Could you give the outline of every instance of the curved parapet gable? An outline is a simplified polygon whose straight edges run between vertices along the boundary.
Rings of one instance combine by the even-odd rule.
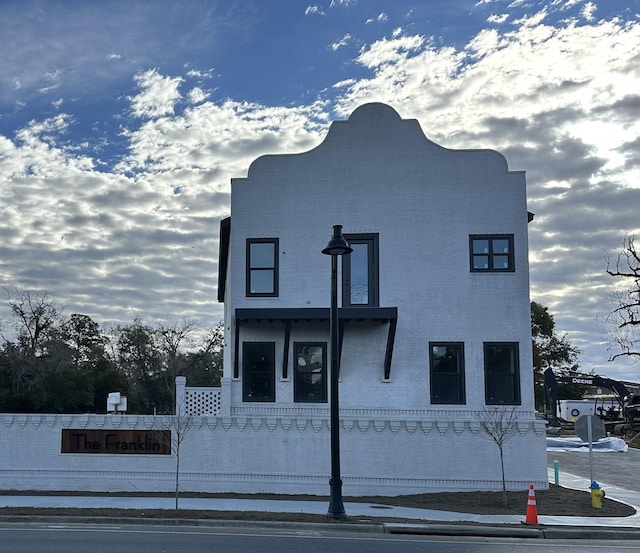
[[[478,167],[485,171],[509,172],[506,158],[498,151],[487,149],[449,149],[434,142],[427,137],[416,119],[402,119],[396,110],[384,103],[373,102],[360,106],[353,111],[347,120],[333,122],[330,127],[324,140],[316,147],[305,152],[293,154],[270,154],[259,157],[250,165],[247,179],[255,178],[263,171],[267,173],[273,171],[272,163],[294,163],[319,156],[326,156],[327,163],[338,164],[356,163],[362,159],[370,159],[373,152],[378,161],[388,156],[395,159],[410,155],[413,162],[416,156],[428,158],[432,155],[440,157],[444,155],[465,155],[465,160],[461,165]]]

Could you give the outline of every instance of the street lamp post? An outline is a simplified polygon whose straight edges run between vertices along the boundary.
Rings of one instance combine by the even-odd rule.
[[[342,234],[342,225],[333,225],[333,235],[328,244],[321,252],[331,256],[331,294],[330,317],[330,355],[331,361],[330,372],[330,435],[331,457],[330,500],[327,517],[338,520],[347,518],[342,499],[342,482],[340,472],[339,410],[339,386],[338,382],[339,374],[338,327],[338,296],[337,285],[338,257],[352,252],[352,249]]]

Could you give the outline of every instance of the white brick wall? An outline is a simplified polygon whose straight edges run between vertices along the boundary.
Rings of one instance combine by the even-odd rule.
[[[440,409],[408,413],[398,410],[344,410],[341,419],[342,469],[345,495],[391,495],[426,492],[501,489],[498,451],[493,443],[480,437],[477,420],[469,410],[463,413]],[[328,414],[324,408],[294,411],[283,408],[258,416],[245,413],[233,417],[197,416],[181,447],[180,487],[182,491],[302,493],[327,495],[330,468]],[[62,428],[143,429],[162,428],[166,418],[134,415],[21,415],[1,414],[0,419],[0,440],[5,446],[0,474],[3,490],[142,491],[172,491],[175,483],[175,456],[143,455],[61,454]],[[509,489],[526,489],[531,481],[539,490],[547,487],[543,423],[522,422],[518,433],[506,446],[507,480]],[[532,449],[531,443],[543,445]]]
[[[480,407],[484,402],[483,341],[520,341],[522,407],[533,409],[528,281],[526,192],[523,172],[509,172],[504,157],[490,150],[452,151],[426,140],[416,120],[403,120],[390,108],[377,104],[360,107],[348,120],[334,123],[325,141],[313,151],[295,155],[265,156],[252,163],[248,178],[232,180],[232,222],[229,287],[227,297],[227,327],[234,332],[233,309],[251,307],[327,307],[329,302],[329,258],[320,253],[330,236],[332,224],[343,224],[345,233],[378,232],[380,239],[380,306],[398,306],[399,318],[390,383],[382,383],[381,355],[373,355],[373,348],[384,346],[386,326],[371,332],[368,343],[344,340],[341,405],[428,408],[428,341],[464,341],[467,373],[467,404]],[[280,241],[280,295],[276,298],[247,298],[244,294],[246,238],[277,237]],[[514,234],[517,271],[504,274],[481,274],[469,272],[469,234]],[[242,331],[243,339],[278,339],[277,354],[282,350],[282,331],[262,324]],[[234,384],[233,405],[241,401],[240,381]],[[228,340],[228,377],[234,345]],[[302,325],[293,325],[293,333],[303,333]],[[291,396],[284,389],[278,400]]]
[[[483,342],[504,341],[520,343],[521,424],[534,425],[528,270],[527,214],[524,172],[510,171],[502,154],[487,150],[453,151],[429,142],[415,120],[402,120],[390,107],[372,103],[356,110],[347,121],[334,122],[324,142],[308,153],[260,157],[250,167],[247,178],[233,179],[230,255],[225,308],[228,333],[225,372],[230,390],[230,413],[274,415],[279,409],[314,410],[319,407],[293,404],[292,358],[289,362],[290,378],[281,379],[284,326],[278,321],[241,326],[241,341],[274,341],[276,345],[276,404],[246,404],[242,402],[242,361],[239,357],[240,378],[232,379],[232,360],[242,353],[233,351],[234,315],[235,308],[329,307],[330,259],[320,253],[330,236],[332,225],[343,224],[345,233],[379,233],[380,306],[398,308],[398,323],[390,381],[382,381],[387,325],[347,324],[343,348],[340,391],[342,409],[372,409],[371,424],[388,425],[389,412],[401,420],[414,412],[442,429],[446,421],[461,416],[460,425],[472,426],[484,404]],[[434,487],[447,486],[463,476],[476,481],[488,471],[483,462],[468,466],[466,448],[471,447],[478,462],[491,458],[493,446],[476,433],[458,429],[451,434],[446,430],[423,434],[428,447],[424,451],[415,442],[415,434],[407,433],[406,441],[397,440],[399,433],[374,432],[361,451],[380,453],[357,461],[365,476],[377,472],[415,477],[425,458],[440,458]],[[464,341],[466,406],[430,406],[428,341]],[[262,237],[279,238],[280,292],[277,298],[245,298],[245,239]],[[516,272],[480,274],[469,271],[469,234],[514,234]],[[547,480],[543,436],[533,431],[520,436],[518,451],[523,457],[507,460],[512,471],[527,466],[529,480]],[[327,325],[292,324],[291,343],[302,339],[329,341]]]

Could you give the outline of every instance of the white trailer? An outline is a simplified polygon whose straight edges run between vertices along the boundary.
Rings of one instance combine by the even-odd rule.
[[[578,417],[585,415],[595,415],[595,400],[585,399],[581,400],[558,400],[559,410],[559,417],[567,421],[575,422]]]
[[[602,417],[607,414],[616,411],[618,404],[615,396],[607,395],[598,395],[579,400],[558,400],[560,418],[569,421],[575,422],[577,418],[583,415],[598,415]],[[610,417],[615,419],[615,416]]]

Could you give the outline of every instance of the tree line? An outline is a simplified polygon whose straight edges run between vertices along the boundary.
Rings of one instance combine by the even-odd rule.
[[[63,316],[61,307],[45,292],[17,286],[6,288],[10,318],[0,321],[0,412],[67,413],[105,413],[107,396],[111,392],[120,392],[128,399],[128,412],[146,414],[175,412],[175,376],[185,376],[191,386],[219,386],[223,363],[223,323],[208,329],[202,329],[187,321],[149,325],[137,318],[130,323],[103,327],[87,315],[74,313],[67,317]]]
[[[175,405],[175,376],[183,375],[192,386],[218,386],[222,375],[224,327],[221,323],[209,329],[200,329],[190,322],[146,324],[138,318],[127,324],[102,327],[90,317],[82,314],[62,315],[62,308],[44,292],[13,285],[6,289],[10,320],[0,320],[0,412],[68,413],[105,412],[107,393],[117,391],[128,397],[128,411],[134,413],[172,413]],[[640,359],[640,255],[633,236],[627,236],[616,260],[607,262],[607,273],[628,285],[612,294],[613,310],[604,320],[615,328],[611,335],[611,359],[621,356]],[[542,305],[532,301],[531,310],[533,361],[536,407],[541,408],[543,403],[543,372],[549,367],[560,373],[578,371],[579,349],[573,346],[566,335],[558,336],[553,315]],[[560,385],[559,399],[581,398],[584,387]]]

